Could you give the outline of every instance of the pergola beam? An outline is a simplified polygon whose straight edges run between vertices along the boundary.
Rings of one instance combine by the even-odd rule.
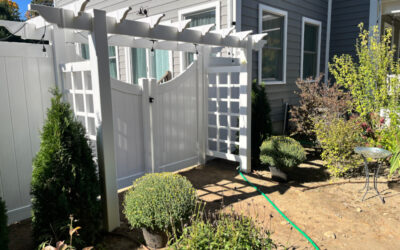
[[[151,23],[141,21],[123,20],[120,24],[115,17],[107,16],[106,20],[107,30],[108,34],[124,35],[147,38],[153,40],[177,41],[182,42],[215,46],[238,47],[242,48],[246,47],[246,41],[242,40],[235,36],[230,35],[224,38],[222,33],[216,32],[218,33],[204,32],[212,28],[211,25],[202,28],[202,30],[197,30],[200,28],[187,28],[179,31],[182,27],[177,27],[169,25],[163,25],[159,24],[151,28]],[[76,17],[74,12],[70,10],[62,9],[39,5],[30,4],[30,9],[38,11],[45,20],[50,23],[55,24],[61,28],[85,30],[90,31],[92,28],[92,17],[90,13],[82,12]]]
[[[50,34],[49,32],[45,32],[45,27],[43,26],[39,28],[36,28],[36,25],[32,23],[26,22],[21,22],[4,20],[0,20],[0,26],[2,26],[6,28],[10,33],[15,35],[17,36],[21,36],[22,39],[29,39],[38,40],[42,38],[43,34],[44,34],[43,40],[49,40],[50,38]]]

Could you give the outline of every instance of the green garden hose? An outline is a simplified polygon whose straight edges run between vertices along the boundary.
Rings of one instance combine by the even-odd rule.
[[[239,169],[239,172],[243,179],[259,192],[263,196],[266,198],[269,203],[273,206],[276,211],[278,211],[281,216],[287,221],[299,232],[312,244],[315,249],[319,250],[319,248],[312,239],[297,226],[271,201],[268,196],[267,196],[252,183],[248,180],[247,179]]]

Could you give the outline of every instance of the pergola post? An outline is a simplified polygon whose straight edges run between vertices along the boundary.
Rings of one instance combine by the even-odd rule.
[[[251,101],[252,81],[251,77],[252,67],[252,51],[253,41],[251,35],[247,39],[247,46],[243,49],[244,51],[247,63],[241,66],[242,68],[239,81],[240,81],[240,95],[239,99],[240,103],[240,115],[239,124],[240,132],[239,143],[239,147],[240,167],[242,172],[249,173],[251,170]]]
[[[65,37],[64,30],[55,25],[52,25],[51,28],[52,30],[51,35],[51,39],[53,54],[53,62],[55,74],[55,79],[58,89],[62,91],[64,90],[64,80],[62,71],[60,65],[66,62],[65,57],[66,59],[65,50]],[[63,99],[65,102],[65,96],[63,92]]]
[[[109,66],[109,62],[106,17],[106,12],[94,9],[92,13],[93,17],[92,22],[92,29],[88,37],[90,57],[91,75],[95,99],[95,112],[97,116],[96,122],[97,132],[97,143],[98,163],[102,187],[102,193],[101,197],[103,205],[104,219],[105,230],[111,231],[120,226],[119,207],[116,178],[116,165],[115,156],[112,105],[111,86]]]

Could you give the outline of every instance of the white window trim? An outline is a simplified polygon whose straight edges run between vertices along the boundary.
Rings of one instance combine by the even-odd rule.
[[[283,10],[278,9],[267,5],[261,4],[259,4],[259,33],[262,33],[262,23],[263,11],[267,11],[272,13],[276,15],[279,15],[284,17],[284,23],[283,44],[283,66],[282,68],[283,72],[282,77],[282,81],[264,81],[262,78],[262,48],[258,53],[258,75],[259,83],[264,83],[267,85],[269,85],[286,84],[286,80],[287,58],[287,40],[288,18],[288,12]]]
[[[316,76],[317,78],[320,72],[320,64],[321,50],[321,46],[322,22],[317,20],[305,17],[302,17],[302,27],[301,44],[300,73],[300,79],[303,80],[303,70],[304,64],[303,66],[304,54],[304,40],[305,24],[309,24],[313,25],[318,26],[318,35],[317,54],[317,63]]]
[[[216,12],[215,20],[216,24],[215,29],[218,30],[220,29],[220,1],[213,1],[215,2],[211,2],[194,6],[188,8],[182,9],[178,11],[178,17],[179,21],[181,21],[185,19],[183,18],[185,15],[197,12],[204,10],[211,9],[215,8],[215,14]],[[184,52],[180,52],[180,73],[181,73],[186,69],[185,64],[186,66],[186,59],[185,54]]]

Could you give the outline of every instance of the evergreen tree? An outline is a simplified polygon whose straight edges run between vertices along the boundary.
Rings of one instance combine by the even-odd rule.
[[[61,102],[61,93],[54,89],[51,108],[47,112],[47,118],[41,134],[41,142],[40,149],[33,162],[33,170],[31,187],[33,215],[32,222],[34,240],[39,244],[45,241],[55,242],[62,240],[69,239],[68,230],[69,219],[71,214],[76,220],[74,224],[83,228],[79,231],[80,237],[74,237],[74,247],[81,247],[85,244],[93,244],[99,231],[101,223],[101,205],[97,198],[100,194],[100,185],[91,149],[85,136],[85,129],[82,124],[75,119],[69,104]]]
[[[0,249],[4,250],[8,250],[8,242],[9,242],[8,238],[8,234],[7,219],[5,202],[3,201],[1,197],[0,198]]]
[[[260,147],[263,141],[269,137],[272,133],[272,125],[270,117],[270,111],[271,111],[267,95],[266,89],[264,84],[260,84],[256,81],[253,80],[251,97],[252,101],[252,115],[251,132],[252,130],[251,139],[251,147],[252,165],[255,167],[260,165]]]
[[[54,6],[54,1],[52,0],[32,0],[31,3],[32,4],[43,5],[50,6]],[[32,18],[38,15],[36,12],[30,11],[28,10],[27,12],[26,10],[25,17],[28,19]]]
[[[20,16],[18,4],[16,2],[9,0],[0,0],[0,20],[19,21],[20,21]],[[7,32],[9,31],[3,27],[0,27],[0,39],[4,39],[12,35],[10,34],[12,33]]]

